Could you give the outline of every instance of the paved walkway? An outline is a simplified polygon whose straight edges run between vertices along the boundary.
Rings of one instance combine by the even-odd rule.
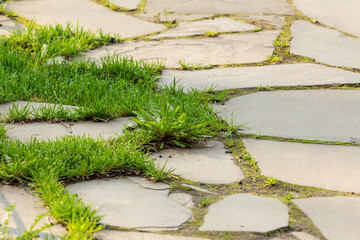
[[[219,116],[228,121],[236,114],[236,123],[248,123],[240,132],[244,148],[242,152],[229,140],[224,143],[216,140],[188,149],[171,149],[154,154],[157,164],[167,163],[181,179],[165,183],[153,183],[138,177],[96,180],[68,185],[67,190],[92,203],[103,217],[102,223],[108,227],[96,235],[97,239],[138,240],[263,239],[282,240],[289,239],[312,240],[316,239],[349,240],[360,240],[360,91],[356,87],[360,82],[360,2],[356,0],[343,1],[339,0],[234,0],[230,1],[212,0],[147,0],[144,11],[137,10],[141,0],[110,0],[112,4],[131,11],[117,12],[88,0],[36,0],[32,1],[11,1],[7,8],[28,19],[35,19],[40,25],[71,22],[92,30],[102,29],[106,33],[119,34],[128,40],[122,43],[103,47],[80,54],[80,56],[97,60],[108,55],[117,54],[147,61],[166,60],[166,67],[158,84],[170,85],[175,77],[188,91],[192,88],[203,90],[211,87],[215,90],[235,89],[233,98],[221,105],[215,104]],[[46,140],[73,134],[107,138],[120,134],[128,119],[122,118],[103,123],[80,122],[68,127],[59,123],[7,124],[9,138],[25,141],[33,137]],[[6,206],[16,201],[17,209],[10,223],[12,233],[20,233],[40,214],[46,211],[28,189],[0,185],[0,215]],[[0,34],[7,34],[17,23],[1,15]],[[190,66],[201,68],[211,66],[216,68],[208,70],[183,71],[179,60]],[[48,230],[60,236],[65,230],[58,225]],[[2,104],[0,113],[4,113],[13,104]],[[175,28],[166,28],[168,22],[179,23]],[[343,83],[356,88],[340,88]],[[39,103],[30,103],[31,107],[40,107]],[[261,185],[255,178],[265,179]],[[130,39],[136,36],[141,36],[138,41]],[[219,36],[209,37],[210,32]],[[23,106],[27,102],[16,102]],[[71,110],[77,107],[65,106]]]

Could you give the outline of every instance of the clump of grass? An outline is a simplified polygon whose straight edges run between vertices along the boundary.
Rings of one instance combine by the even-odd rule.
[[[257,90],[260,91],[273,91],[274,89],[268,85],[264,85],[264,87],[261,83],[258,88],[257,86]]]
[[[208,37],[215,37],[219,35],[219,32],[215,31],[207,30],[205,32],[205,36]]]

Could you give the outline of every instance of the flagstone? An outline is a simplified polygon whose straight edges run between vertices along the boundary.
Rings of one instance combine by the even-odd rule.
[[[187,21],[191,21],[199,19],[210,18],[212,18],[216,15],[214,14],[169,14],[165,15],[161,13],[159,17],[161,22],[170,22],[177,21],[175,22]]]
[[[350,146],[345,146],[310,144],[269,141],[248,139],[244,139],[243,141],[248,152],[255,157],[262,174],[268,177],[271,176],[279,180],[298,185],[317,187],[329,190],[353,192],[360,193],[360,187],[358,183],[360,180],[359,171],[360,173],[360,147]]]
[[[101,240],[115,240],[113,239],[120,240],[208,240],[208,238],[206,239],[202,238],[186,237],[178,236],[154,234],[150,233],[136,232],[112,231],[114,230],[101,230],[97,235],[96,233],[97,238]]]
[[[292,39],[290,43],[290,52],[295,54],[313,58],[317,61],[331,65],[352,68],[360,68],[360,39],[348,36],[335,30],[333,30],[315,25],[305,21],[296,21],[291,27]]]
[[[185,207],[189,208],[193,208],[195,207],[195,203],[194,203],[191,195],[190,194],[182,193],[171,193],[169,196],[171,200],[175,201],[176,202]]]
[[[360,74],[335,68],[332,68],[317,64],[304,63],[298,64],[288,64],[248,67],[222,68],[206,70],[185,71],[167,70],[163,71],[159,83],[161,85],[172,85],[175,78],[179,85],[183,86],[186,91],[191,90],[192,88],[200,90],[208,89],[219,90],[239,88],[254,88],[267,85],[275,87],[282,86],[307,86],[333,84],[341,84],[360,83]]]
[[[130,10],[135,10],[137,9],[139,4],[140,4],[141,0],[110,0],[109,2],[118,6],[118,7],[122,7],[127,9]]]
[[[360,142],[360,129],[353,126],[360,125],[360,90],[290,90],[288,91],[273,91],[259,92],[230,99],[225,105],[214,105],[216,109],[220,111],[219,115],[228,121],[230,121],[232,117],[236,117],[234,124],[247,124],[240,132],[250,134],[257,134],[290,138],[331,141],[356,142]]]
[[[291,235],[292,235],[298,239],[299,240],[318,240],[320,239],[316,237],[307,233],[303,232],[292,232]]]
[[[238,16],[242,19],[244,19],[251,20],[254,25],[256,23],[261,25],[263,29],[266,25],[270,25],[276,28],[277,29],[281,29],[285,21],[285,17],[276,15],[262,15],[249,14],[245,15],[242,15]]]
[[[314,197],[316,198],[300,199],[296,199],[292,200],[313,222],[318,229],[322,232],[326,239],[333,240],[356,240],[360,238],[360,230],[359,226],[360,218],[360,198],[356,197]]]

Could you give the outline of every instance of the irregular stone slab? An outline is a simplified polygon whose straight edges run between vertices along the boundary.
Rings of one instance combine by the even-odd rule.
[[[317,26],[308,22],[302,21],[296,21],[291,27],[292,37],[290,51],[295,54],[314,58],[316,61],[332,65],[353,68],[360,68],[360,39],[347,36],[337,31]]]
[[[166,61],[166,66],[172,68],[180,68],[179,59],[187,63],[194,63],[203,65],[207,65],[211,64],[215,65],[222,64],[247,63],[263,61],[267,59],[272,53],[274,49],[273,44],[280,31],[262,31],[262,32],[242,34],[222,35],[215,38],[197,39],[177,39],[157,41],[133,42],[126,42],[123,44],[112,45],[96,49],[79,55],[86,58],[90,57],[93,60],[99,60],[100,58],[115,54],[132,57],[137,60],[142,59],[148,62],[157,61]]]
[[[18,22],[11,19],[3,15],[0,15],[0,36],[10,36],[12,32],[18,29],[20,30],[23,29],[22,25],[18,23]]]
[[[234,32],[249,31],[254,30],[256,26],[248,24],[244,22],[234,20],[234,19],[224,17],[220,18],[198,21],[181,23],[176,27],[153,37],[150,39],[156,39],[166,37],[182,37],[187,36],[202,35],[206,33],[206,31],[222,33],[223,32]]]
[[[209,194],[216,194],[218,193],[211,192],[202,188],[196,186],[183,183],[183,184],[180,185],[186,187],[187,187],[196,191],[197,191]]]
[[[194,208],[195,206],[194,202],[193,201],[192,196],[190,194],[182,193],[173,193],[169,195],[170,199],[174,201],[179,203],[181,205],[188,208]]]
[[[360,37],[360,25],[358,24],[360,21],[359,8],[360,10],[360,2],[356,0],[348,0],[345,5],[344,2],[340,0],[331,0],[333,1],[321,0],[316,1],[308,0],[294,0],[293,5],[299,10],[309,17],[316,19],[322,23],[327,25],[332,26],[340,30],[356,35]]]
[[[175,22],[184,21],[190,21],[194,20],[207,18],[211,18],[215,16],[215,14],[177,14],[173,14],[167,15],[161,14],[159,17],[161,22],[170,22],[177,21]]]
[[[166,167],[170,169],[174,168],[173,173],[180,175],[180,176],[197,182],[211,184],[232,184],[238,182],[245,177],[244,175],[238,166],[236,166],[232,160],[231,154],[227,153],[222,142],[212,141],[210,142],[216,145],[211,148],[206,147],[204,148],[180,149],[174,149],[166,150],[153,154],[156,160],[155,163],[158,165],[163,166],[167,160]]]
[[[127,228],[150,229],[154,229],[158,228],[162,230],[168,228],[172,229],[177,228],[191,217],[192,213],[189,209],[182,206],[168,198],[169,190],[158,190],[144,189],[138,184],[128,179],[118,179],[96,180],[72,184],[67,187],[68,191],[77,195],[85,201],[92,203],[93,208],[98,208],[97,213],[104,216],[101,221],[102,224]]]
[[[360,198],[356,197],[322,197],[324,198],[316,197],[318,198],[298,199],[292,200],[315,224],[327,239],[332,240],[355,240],[360,239],[360,230],[359,226],[360,218]]]
[[[285,21],[285,17],[276,15],[257,15],[251,14],[249,15],[241,15],[240,18],[245,19],[251,20],[254,22],[252,23],[257,23],[261,25],[263,29],[266,25],[270,25],[276,28],[276,29],[280,29],[283,25]]]
[[[209,211],[205,218],[204,224],[200,227],[199,231],[227,231],[240,232],[244,231],[265,233],[279,228],[286,227],[288,224],[289,218],[287,206],[277,199],[265,197],[256,196],[249,194],[244,194],[240,193],[229,196],[209,206]]]
[[[129,10],[136,10],[141,1],[142,0],[110,0],[109,2],[118,6],[121,7],[125,8]]]
[[[96,31],[100,28],[104,33],[117,34],[122,36],[120,37],[131,37],[148,34],[161,31],[165,29],[165,27],[159,24],[149,23],[121,13],[113,11],[92,1],[86,0],[64,0],[60,1],[56,0],[34,0],[32,1],[15,1],[9,2],[7,9],[17,12],[19,16],[29,19],[35,19],[37,23],[42,25],[51,24],[60,24],[65,26],[69,22],[76,26],[77,24],[87,30]]]
[[[119,231],[105,230],[101,230],[100,232],[96,234],[97,239],[104,240],[115,240],[113,239],[120,240],[207,240],[209,239],[200,238],[186,237],[176,236],[166,235],[154,234],[138,232],[125,232]]]
[[[5,185],[0,185],[0,212],[1,220],[3,220],[4,216],[8,214],[5,208],[15,204],[15,207],[11,215],[8,227],[9,234],[15,235],[17,236],[22,235],[25,231],[29,229],[39,215],[46,214],[48,213],[45,206],[43,206],[41,199],[35,195],[31,194],[29,190],[13,186]],[[66,234],[66,231],[61,225],[57,224],[45,230],[39,234],[41,238],[45,238],[51,234],[52,234],[58,237]],[[54,220],[49,216],[45,216],[35,225],[35,229],[41,228],[43,226],[48,224]]]
[[[277,179],[294,184],[316,187],[330,190],[354,192],[360,193],[360,187],[358,183],[360,180],[359,171],[360,173],[360,147],[308,144],[268,141],[260,141],[249,139],[243,139],[247,150],[257,161],[263,175],[275,177]]]
[[[179,85],[183,86],[186,91],[193,89],[203,90],[211,88],[215,90],[219,90],[239,88],[255,88],[261,86],[307,86],[333,84],[341,84],[360,83],[360,74],[335,68],[326,67],[318,64],[304,63],[298,64],[287,64],[250,67],[222,68],[206,70],[186,71],[167,70],[163,71],[158,84],[165,85],[172,85],[175,78]]]
[[[318,238],[311,235],[307,233],[303,232],[292,232],[291,235],[295,236],[297,239],[302,240],[319,240]]]
[[[331,141],[356,142],[360,141],[360,129],[353,127],[360,125],[360,91],[356,90],[292,90],[288,91],[273,91],[261,92],[233,98],[224,105],[214,105],[217,110],[223,110],[218,114],[229,121],[234,115],[236,124],[242,124],[247,123],[242,132],[249,134],[257,134],[290,138]]]
[[[294,15],[294,12],[286,0],[260,0],[256,1],[248,0],[233,0],[229,1],[217,0],[213,0],[210,2],[206,0],[185,0],[181,1],[173,0],[147,0],[147,4],[145,10],[148,12],[156,13],[164,11],[178,13],[202,13],[225,14],[253,13],[269,13],[283,15],[281,14],[290,15]]]

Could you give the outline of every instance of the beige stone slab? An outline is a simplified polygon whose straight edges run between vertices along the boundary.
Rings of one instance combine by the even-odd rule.
[[[15,186],[4,185],[0,185],[0,219],[2,220],[7,213],[4,209],[8,207],[15,204],[15,207],[11,215],[8,227],[9,227],[9,233],[17,236],[22,235],[25,231],[29,229],[39,215],[48,214],[48,213],[40,198],[34,195],[28,190],[24,188],[20,188]],[[58,238],[66,234],[66,230],[60,225],[55,225],[40,233],[40,238],[46,238],[47,235],[52,234]],[[52,222],[54,222],[49,215],[42,217],[42,219],[35,225],[35,229],[37,229]]]
[[[101,240],[115,240],[113,239],[120,240],[209,240],[207,239],[202,238],[186,237],[178,236],[164,235],[147,233],[135,232],[127,232],[117,231],[105,230],[101,230],[98,234],[96,234],[97,238]]]
[[[146,22],[136,18],[117,12],[111,10],[92,1],[86,0],[30,0],[26,0],[24,1],[13,1],[8,4],[7,9],[17,12],[19,16],[29,19],[29,20],[34,19],[39,25],[54,24],[60,24],[65,25],[69,22],[75,26],[78,24],[88,30],[95,31],[100,29],[105,33],[117,34],[123,37],[131,37],[148,34],[161,31],[165,29],[165,27],[158,24]]]
[[[109,2],[118,6],[121,7],[125,8],[129,10],[135,10],[137,9],[139,4],[140,4],[141,0],[110,0]]]
[[[320,239],[316,237],[307,233],[303,232],[292,232],[291,235],[292,235],[298,239],[299,240],[318,240]]]
[[[276,28],[277,29],[281,29],[285,21],[285,17],[276,15],[262,15],[249,14],[245,15],[241,15],[240,18],[249,20],[254,21],[251,23],[255,24],[256,23],[261,25],[263,29],[266,25],[270,25]]]
[[[295,184],[316,187],[331,190],[354,192],[360,193],[360,187],[358,183],[360,180],[359,171],[360,173],[360,147],[311,144],[294,143],[259,140],[245,139],[244,142],[247,150],[257,161],[263,175],[275,177],[276,179]]]
[[[360,68],[360,39],[358,38],[350,37],[337,31],[315,25],[311,23],[303,21],[296,21],[291,27],[292,37],[290,51],[292,53],[313,58],[317,61],[331,65],[345,67],[356,68]]]
[[[188,21],[197,20],[207,18],[211,18],[215,16],[215,14],[167,14],[169,15],[160,14],[160,16],[159,17],[161,22],[170,22],[177,21],[175,22]]]
[[[292,200],[313,222],[316,226],[328,240],[356,240],[360,239],[360,230],[359,226],[360,220],[360,197],[316,197],[318,198],[298,199]]]
[[[182,193],[171,193],[169,196],[170,199],[176,202],[185,207],[189,208],[193,208],[195,207],[195,203],[194,203],[191,195],[190,194]]]
[[[137,60],[142,59],[148,62],[157,61],[166,61],[166,67],[171,68],[180,68],[179,60],[189,63],[205,65],[214,64],[212,65],[224,64],[247,63],[264,61],[271,55],[274,49],[273,44],[280,31],[263,31],[255,33],[223,35],[215,38],[197,39],[177,39],[157,41],[135,42],[126,42],[123,44],[108,46],[93,50],[80,55],[86,58],[90,58],[94,60],[99,60],[100,58],[115,54],[132,57]]]

